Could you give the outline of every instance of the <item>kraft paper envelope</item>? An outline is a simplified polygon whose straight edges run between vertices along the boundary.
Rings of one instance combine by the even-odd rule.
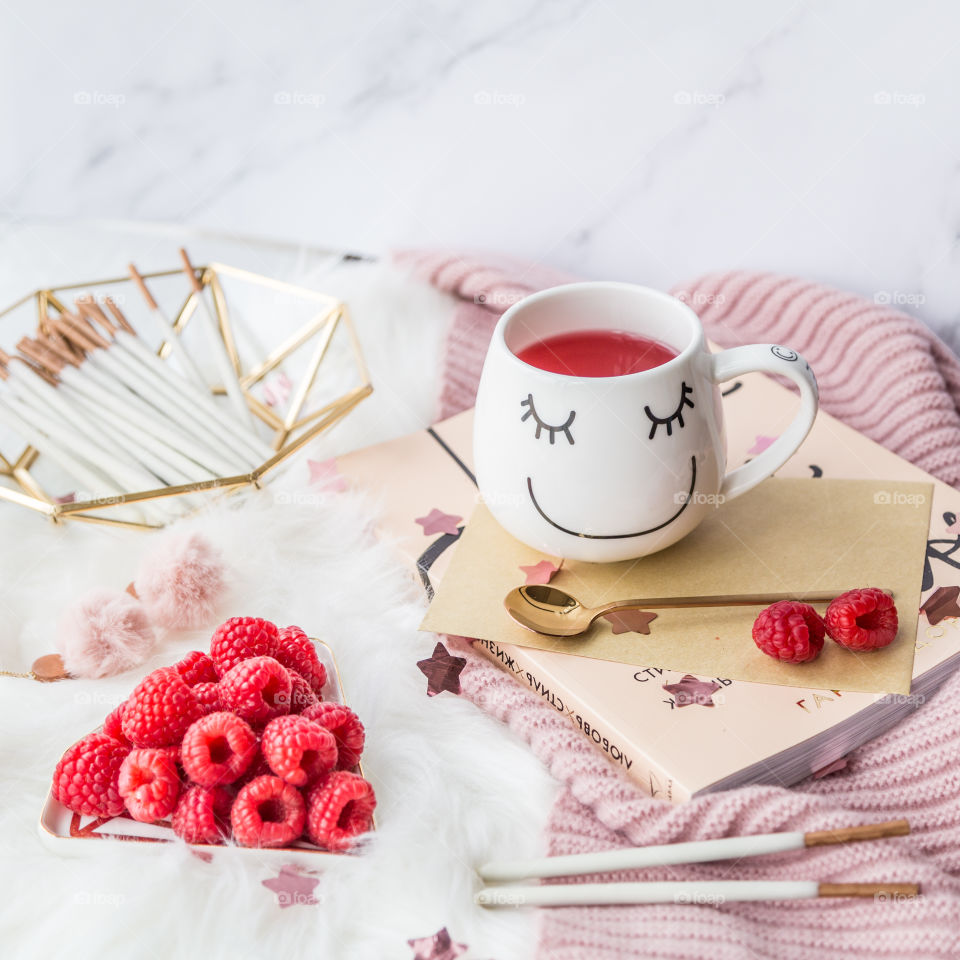
[[[505,532],[481,503],[469,521],[421,629],[649,667],[653,666],[710,677],[831,690],[908,694],[911,681],[922,571],[928,534],[932,487],[930,483],[772,478],[746,494],[722,505],[688,536],[666,550],[641,559],[608,564],[566,561],[550,582],[591,607],[623,598],[759,592],[841,591],[870,585],[892,590],[899,615],[899,634],[888,647],[868,653],[852,653],[827,638],[821,656],[807,664],[783,664],[758,651],[750,635],[758,606],[657,611],[648,635],[632,632],[614,633],[610,621],[598,619],[587,634],[569,639],[542,636],[514,624],[502,605],[507,592],[526,581],[520,567],[546,558]]]

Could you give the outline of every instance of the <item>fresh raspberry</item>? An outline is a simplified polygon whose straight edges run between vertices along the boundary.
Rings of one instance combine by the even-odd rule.
[[[173,668],[162,668],[152,672],[139,683],[130,696],[123,712],[122,732],[135,747],[161,747],[179,743],[188,727],[204,713],[203,706],[188,685]]]
[[[201,682],[194,685],[191,689],[203,707],[205,712],[209,714],[223,709],[223,705],[221,700],[219,683],[209,682]]]
[[[190,652],[173,666],[188,685],[193,687],[200,683],[216,683],[219,678],[214,662],[207,654],[201,651],[194,650]]]
[[[303,630],[296,626],[288,626],[279,630],[276,642],[271,655],[285,666],[295,671],[305,679],[316,694],[320,695],[327,678],[326,669],[319,659],[314,645]]]
[[[364,727],[355,713],[344,705],[325,700],[305,710],[301,715],[327,729],[335,736],[338,750],[337,769],[352,769],[358,762],[364,748],[365,738]]]
[[[273,773],[286,782],[298,787],[303,786],[320,775],[333,770],[337,762],[338,752],[336,741],[332,733],[317,723],[302,716],[291,715],[273,719],[264,729],[261,746],[262,752]]]
[[[898,614],[893,600],[890,595],[878,588],[863,588],[845,592],[830,603],[825,614],[826,631],[830,637],[843,647],[860,652],[873,650],[887,646],[895,639],[898,631]]]
[[[372,786],[360,776],[345,770],[338,770],[319,780],[307,791],[307,812],[306,829],[309,839],[318,846],[333,851],[344,851],[351,845],[357,836],[371,829],[373,812],[376,806],[376,799]]]
[[[195,785],[185,791],[181,796],[171,820],[171,826],[175,834],[189,843],[218,843],[229,834],[229,820],[232,797],[229,791],[223,787],[208,788]]]
[[[167,818],[175,809],[180,787],[180,779],[176,764],[166,749],[135,749],[128,754],[121,765],[118,781],[119,794],[124,798],[127,810],[134,820],[150,823]]]
[[[234,838],[238,844],[245,846],[274,847],[286,845],[302,835],[306,812],[304,800],[296,788],[274,776],[261,776],[251,781],[240,790],[231,809],[231,821]]]
[[[218,627],[213,636],[210,647],[210,655],[222,676],[240,662],[253,657],[272,655],[277,641],[277,628],[272,622],[258,618],[246,617],[234,617]]]
[[[752,635],[757,647],[766,654],[783,662],[800,663],[811,661],[820,654],[824,641],[824,621],[810,605],[794,601],[779,601],[764,609],[756,619],[753,626]]]
[[[123,702],[107,715],[104,721],[102,732],[106,735],[130,747],[129,742],[122,732],[122,722],[123,714],[126,703]]]
[[[230,712],[216,712],[197,720],[185,733],[181,747],[181,762],[187,775],[196,783],[202,786],[209,787],[231,783],[247,770],[256,755],[258,747],[256,734],[244,720]]]
[[[118,790],[118,779],[121,767],[130,747],[103,733],[94,733],[85,737],[67,749],[55,768],[52,787],[54,797],[67,808],[78,814],[97,817],[114,817],[124,812],[124,802]]]
[[[298,673],[294,670],[286,668],[292,682],[291,697],[291,713],[297,714],[321,701],[311,688],[308,682]]]
[[[220,682],[220,696],[224,707],[235,712],[244,719],[252,723],[264,723],[273,718],[290,712],[292,683],[288,671],[272,657],[261,656],[241,661],[229,671]]]

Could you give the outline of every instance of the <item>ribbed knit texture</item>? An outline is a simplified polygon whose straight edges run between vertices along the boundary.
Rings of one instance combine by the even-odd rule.
[[[520,735],[564,786],[547,826],[547,847],[555,855],[639,845],[785,830],[829,828],[907,816],[913,829],[910,837],[809,850],[740,861],[661,868],[617,875],[616,879],[802,879],[822,881],[919,881],[924,892],[913,901],[810,900],[778,903],[543,909],[538,956],[555,960],[605,960],[618,957],[698,958],[960,958],[960,769],[960,676],[953,676],[933,698],[893,730],[853,752],[845,770],[789,788],[755,787],[719,793],[676,806],[648,797],[607,761],[565,718],[472,650],[467,640],[449,639],[469,660],[461,676],[462,693]],[[960,363],[935,336],[911,317],[845,293],[796,280],[757,274],[735,273],[709,276],[678,292],[701,314],[709,335],[723,345],[774,340],[803,351],[819,377],[824,408],[954,486],[960,481]],[[445,254],[404,257],[436,284],[471,302],[455,311],[440,406],[445,416],[472,403],[486,344],[502,305],[487,292],[513,295],[535,289],[519,266],[511,271]]]

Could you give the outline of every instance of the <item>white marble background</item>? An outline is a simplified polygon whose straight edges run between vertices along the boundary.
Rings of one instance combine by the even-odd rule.
[[[662,286],[717,267],[757,267],[802,274],[896,302],[942,329],[952,321],[960,287],[956,236],[960,218],[960,8],[950,2],[628,2],[621,0],[491,0],[483,4],[354,0],[338,4],[221,0],[155,4],[95,0],[82,4],[5,0],[0,7],[0,131],[0,215],[12,220],[80,217],[173,222],[375,252],[410,244],[504,250],[590,276],[613,276]]]

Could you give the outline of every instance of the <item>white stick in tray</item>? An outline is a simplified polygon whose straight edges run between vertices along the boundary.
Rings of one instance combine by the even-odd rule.
[[[235,458],[227,459],[209,445],[202,445],[184,431],[180,423],[169,418],[168,412],[147,402],[135,390],[140,385],[125,366],[110,356],[106,350],[96,348],[107,342],[90,330],[77,326],[73,318],[65,314],[52,322],[55,328],[91,352],[81,369],[64,371],[64,380],[70,387],[86,394],[96,401],[113,407],[117,414],[147,433],[161,439],[175,449],[179,449],[188,456],[218,476],[230,476],[246,471],[237,469]]]
[[[38,364],[52,369],[62,379],[59,388],[69,400],[58,401],[65,407],[84,417],[89,423],[104,431],[125,450],[129,450],[146,466],[160,477],[182,477],[182,479],[169,479],[166,483],[180,483],[213,478],[217,475],[199,463],[181,453],[178,446],[173,446],[145,430],[142,422],[127,409],[129,398],[141,402],[124,388],[119,388],[116,395],[109,393],[93,393],[88,382],[84,381],[82,390],[70,385],[71,378],[77,375],[71,367],[80,366],[78,358],[67,351],[67,342],[58,340],[55,335],[49,335],[44,339],[32,340],[24,337],[18,344],[18,349]],[[117,388],[113,380],[107,380],[110,388]],[[96,373],[88,368],[86,373]]]
[[[66,402],[55,387],[40,377],[38,372],[19,357],[12,357],[9,369],[10,376],[9,383],[18,397],[31,405],[39,404],[66,425],[90,441],[100,443],[113,455],[122,458],[130,456],[125,443],[112,434],[108,425],[77,406]],[[162,473],[158,473],[155,467],[138,458],[139,463],[155,474],[157,480],[162,482]],[[24,369],[20,371],[13,365],[14,361],[22,361]]]
[[[144,279],[132,262],[128,267],[131,278],[140,291],[165,341],[171,345],[171,349],[176,355],[186,376],[205,392],[209,392],[209,386],[206,382],[202,373],[176,331],[172,323],[157,302],[148,288]]]
[[[178,375],[140,340],[122,312],[110,298],[104,299],[117,324],[113,325],[95,302],[88,302],[89,316],[101,325],[110,335],[115,343],[142,367],[146,368],[153,379],[159,379],[174,390],[174,399],[191,418],[203,417],[199,426],[219,443],[220,439],[210,419],[230,436],[224,436],[222,442],[232,454],[243,458],[251,466],[257,466],[272,455],[272,450],[260,441],[258,437],[220,409],[209,390],[198,388],[191,382]]]
[[[226,475],[246,472],[258,461],[233,447],[214,430],[213,426],[198,416],[197,408],[184,393],[186,382],[179,378],[174,382],[172,369],[144,348],[147,360],[129,346],[136,340],[123,334],[124,340],[120,340],[121,333],[108,320],[96,304],[78,298],[77,304],[84,318],[79,323],[86,324],[81,328],[77,326],[78,322],[74,319],[75,329],[83,329],[100,350],[90,354],[94,366],[105,366],[126,386],[162,415],[217,455],[222,466],[219,470]],[[92,324],[98,323],[103,329],[103,335]],[[118,349],[110,350],[111,345],[116,345]]]
[[[58,428],[51,435],[42,428],[51,422],[49,418],[37,415],[35,410],[4,391],[0,398],[0,421],[7,425],[44,456],[56,464],[74,481],[86,488],[83,495],[90,498],[121,496],[125,492],[116,479],[106,473],[105,466],[97,457],[96,449],[71,437],[68,431]],[[157,510],[149,504],[125,506],[118,508],[121,516],[141,522],[145,519],[162,520]],[[0,379],[9,380],[8,372],[0,367]]]
[[[184,270],[193,288],[201,307],[200,315],[207,334],[209,344],[228,395],[239,420],[251,431],[255,431],[255,424],[235,370],[220,332],[219,325],[206,300],[203,286],[197,277],[196,272],[185,250],[181,248],[179,252],[184,266]]]

